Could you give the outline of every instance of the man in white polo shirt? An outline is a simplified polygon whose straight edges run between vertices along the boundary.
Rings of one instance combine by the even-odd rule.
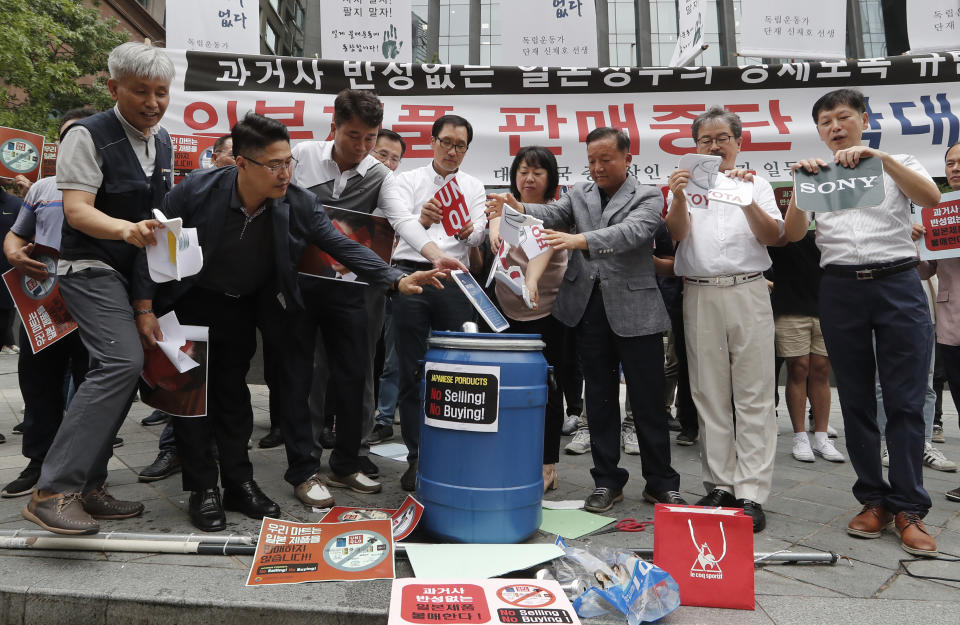
[[[675,260],[674,271],[685,278],[683,310],[691,392],[700,419],[702,479],[707,493],[696,505],[740,507],[752,518],[755,533],[766,527],[762,506],[770,493],[776,442],[776,425],[774,415],[774,324],[768,290],[762,274],[772,263],[765,247],[779,241],[784,225],[769,182],[734,166],[742,140],[742,125],[738,115],[714,106],[694,120],[691,131],[699,154],[721,156],[720,173],[753,182],[753,202],[743,207],[706,200],[703,194],[685,193],[692,174],[680,168],[671,175],[666,224],[674,240],[680,241]]]

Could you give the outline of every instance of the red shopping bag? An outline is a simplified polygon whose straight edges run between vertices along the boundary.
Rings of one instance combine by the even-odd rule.
[[[654,541],[654,564],[668,572],[678,583],[682,605],[753,610],[755,606],[752,519],[740,509],[657,504],[655,508]]]

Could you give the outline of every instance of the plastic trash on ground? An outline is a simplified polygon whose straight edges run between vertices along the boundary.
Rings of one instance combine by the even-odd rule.
[[[565,552],[564,556],[555,560],[550,568],[550,572],[564,589],[580,617],[589,618],[618,611],[626,616],[629,625],[655,621],[674,611],[680,604],[680,597],[677,583],[667,572],[630,552],[587,542],[580,546],[570,546],[559,536],[556,542]]]

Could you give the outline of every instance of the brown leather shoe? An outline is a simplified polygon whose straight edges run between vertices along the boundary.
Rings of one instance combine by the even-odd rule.
[[[70,535],[85,534],[96,534],[99,530],[99,523],[88,514],[83,508],[81,497],[79,492],[65,493],[41,493],[35,490],[32,495],[31,499],[21,513],[24,518],[35,523],[44,529],[51,532]]]
[[[934,557],[938,555],[937,545],[935,540],[927,531],[919,515],[913,512],[901,511],[896,514],[895,521],[895,529],[901,540],[901,547],[910,554],[927,557]]]
[[[107,492],[105,486],[101,487],[86,494],[82,499],[83,508],[93,519],[125,519],[140,515],[144,509],[143,503],[138,502],[117,500]]]
[[[876,538],[880,537],[883,529],[889,525],[893,518],[892,514],[884,509],[880,504],[866,503],[860,513],[853,518],[848,525],[847,533],[853,536],[864,538]]]

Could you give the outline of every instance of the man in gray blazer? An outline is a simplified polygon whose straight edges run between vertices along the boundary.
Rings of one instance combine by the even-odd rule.
[[[664,384],[662,332],[671,326],[655,280],[652,241],[661,219],[662,196],[655,187],[640,184],[627,172],[631,161],[629,137],[621,131],[606,126],[592,131],[586,140],[592,183],[579,184],[552,205],[520,204],[510,195],[489,195],[489,217],[499,216],[504,202],[543,221],[548,242],[553,248],[570,250],[569,263],[552,314],[566,325],[576,329],[577,345],[583,364],[587,420],[592,442],[594,491],[586,500],[584,510],[603,513],[623,498],[622,490],[630,474],[618,465],[620,453],[619,368],[622,364],[640,447],[642,471],[646,484],[642,497],[652,503],[686,504],[677,491],[680,475],[671,467],[667,420],[661,404]]]

